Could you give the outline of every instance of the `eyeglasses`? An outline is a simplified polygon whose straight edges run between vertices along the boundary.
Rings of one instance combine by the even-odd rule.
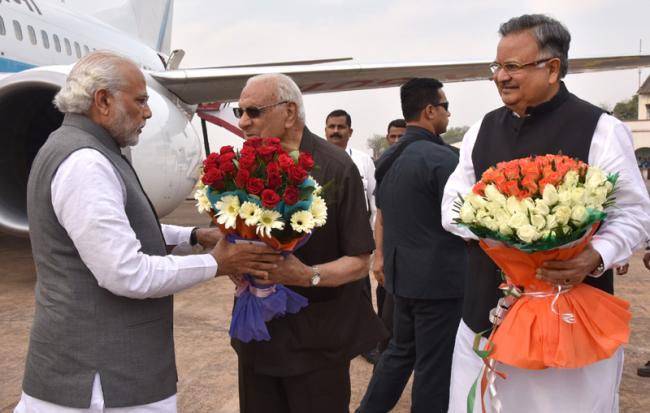
[[[237,108],[233,108],[233,112],[236,118],[241,118],[245,112],[249,118],[253,119],[259,117],[264,111],[276,106],[290,102],[285,100],[286,101],[282,101],[264,106],[259,107]]]
[[[501,64],[497,62],[492,62],[489,66],[490,71],[495,74],[501,69],[505,70],[506,73],[511,74],[517,73],[525,68],[529,67],[533,67],[551,60],[555,58],[553,57],[537,60],[529,63],[523,64],[513,63],[515,62]]]
[[[438,106],[442,107],[445,111],[448,111],[449,109],[449,101],[444,101],[446,102],[442,102],[433,104],[430,104],[435,107]]]

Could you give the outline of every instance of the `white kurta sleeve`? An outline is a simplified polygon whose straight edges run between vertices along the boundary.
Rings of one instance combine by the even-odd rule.
[[[466,239],[477,239],[476,235],[466,228],[458,225],[453,221],[459,215],[454,210],[454,203],[458,199],[458,195],[464,196],[470,192],[472,187],[476,182],[475,173],[472,161],[472,153],[474,145],[476,141],[481,122],[481,120],[469,129],[463,137],[459,158],[459,163],[454,171],[450,176],[445,186],[441,209],[442,227],[449,232]]]
[[[632,138],[630,131],[624,124],[608,114],[603,114],[599,120],[592,141],[589,154],[589,164],[597,166],[606,172],[619,174],[615,194],[615,204],[606,210],[607,218],[593,239],[592,244],[601,256],[606,269],[625,263],[634,250],[647,239],[650,228],[650,202],[645,184],[637,166]]]
[[[109,160],[96,150],[86,148],[74,152],[60,165],[51,183],[52,204],[59,223],[65,228],[84,262],[97,280],[99,285],[117,295],[140,299],[167,296],[214,277],[217,269],[216,260],[209,254],[186,256],[150,256],[141,252],[141,245],[130,225],[124,209],[125,201],[124,184]],[[181,230],[177,230],[174,235],[179,239],[189,235],[183,235]],[[167,236],[172,237],[174,229],[166,229]]]

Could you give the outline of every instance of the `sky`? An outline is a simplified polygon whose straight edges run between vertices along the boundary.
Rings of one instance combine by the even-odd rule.
[[[239,1],[175,0],[171,49],[181,48],[187,52],[180,68],[215,66],[343,57],[351,57],[358,63],[489,61],[494,59],[498,39],[498,26],[512,17],[527,13],[544,13],[564,23],[572,35],[569,58],[638,54],[641,42],[643,52],[650,55],[650,0],[513,0],[490,1],[485,0],[427,1],[347,0]],[[326,115],[334,109],[344,109],[351,114],[354,132],[350,142],[353,147],[370,152],[365,141],[374,134],[385,134],[388,122],[401,116],[398,87],[375,90],[306,95],[304,99],[309,130],[323,136]],[[639,86],[639,70],[568,75],[565,80],[570,92],[597,105],[605,104],[612,109],[616,102],[633,97]],[[494,84],[488,80],[445,84],[444,89],[450,103],[450,127],[470,125],[480,120],[486,112],[502,105]],[[212,148],[240,142],[231,133],[215,126],[208,129]],[[641,70],[641,82],[650,75],[650,68]]]

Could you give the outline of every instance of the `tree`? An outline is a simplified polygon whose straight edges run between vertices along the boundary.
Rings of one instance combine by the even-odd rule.
[[[441,136],[447,144],[452,144],[461,141],[463,137],[469,128],[469,126],[463,126],[459,127],[453,127],[448,129],[447,132],[442,135]]]
[[[616,104],[612,112],[613,115],[620,120],[638,120],[638,95],[634,95],[632,98],[626,101],[621,101]]]
[[[367,139],[367,147],[372,150],[373,155],[372,156],[373,160],[377,160],[383,152],[387,149],[388,145],[385,135],[377,134],[373,134],[373,136]]]

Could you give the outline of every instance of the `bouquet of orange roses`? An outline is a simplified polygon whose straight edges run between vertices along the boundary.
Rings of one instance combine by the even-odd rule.
[[[487,349],[479,350],[475,340],[475,351],[486,360],[487,370],[493,369],[493,360],[521,368],[542,369],[547,367],[578,368],[612,356],[619,346],[628,341],[630,314],[627,302],[586,284],[570,285],[553,285],[536,278],[536,270],[547,260],[568,260],[581,253],[607,215],[605,209],[613,204],[617,174],[608,174],[597,167],[562,155],[544,155],[502,162],[486,170],[471,192],[456,202],[457,224],[467,227],[480,238],[480,246],[502,271],[506,280],[500,287],[505,295],[490,315],[493,326]]]
[[[225,233],[228,240],[234,242],[249,240],[263,242],[285,254],[291,253],[304,244],[314,228],[324,225],[327,218],[327,208],[324,200],[320,195],[323,188],[308,174],[315,165],[310,153],[294,151],[288,154],[282,149],[278,138],[252,138],[245,141],[241,150],[236,152],[231,146],[223,146],[218,153],[211,153],[204,162],[199,187],[195,193],[199,211],[209,213],[217,226]],[[288,313],[295,313],[308,304],[306,298],[279,284],[270,284],[245,276],[244,284],[237,289],[237,297],[230,328],[230,335],[244,342],[270,339],[265,322]]]

